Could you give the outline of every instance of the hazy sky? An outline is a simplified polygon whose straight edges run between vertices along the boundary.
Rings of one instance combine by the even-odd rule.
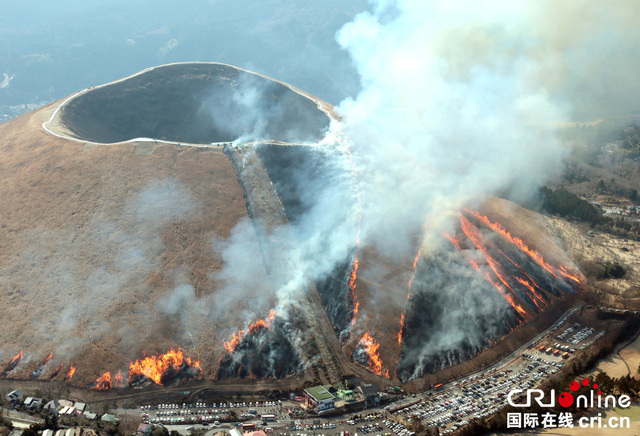
[[[88,86],[101,84],[136,72],[150,66],[181,61],[219,61],[250,69],[287,81],[335,104],[358,91],[357,75],[346,52],[340,48],[334,37],[339,28],[369,6],[365,0],[340,1],[332,0],[316,3],[299,0],[267,0],[258,2],[247,0],[185,0],[178,3],[167,0],[139,0],[132,2],[117,0],[94,0],[87,2],[64,0],[57,2],[4,0],[0,17],[0,84],[6,72],[9,79],[8,86],[0,87],[0,106],[55,100]]]

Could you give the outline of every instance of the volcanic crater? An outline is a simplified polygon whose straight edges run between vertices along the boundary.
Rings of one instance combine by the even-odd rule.
[[[287,141],[295,140],[315,142],[321,138],[330,121],[313,100],[296,92],[288,85],[247,71],[223,64],[190,63],[169,65],[151,69],[125,79],[91,89],[74,97],[61,108],[61,122],[75,138],[96,143],[116,143],[138,138],[150,138],[182,143],[203,144],[231,142],[243,137]]]

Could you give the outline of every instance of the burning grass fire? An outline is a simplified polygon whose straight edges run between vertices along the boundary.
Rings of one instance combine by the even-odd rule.
[[[199,362],[189,357],[185,357],[183,350],[172,348],[169,352],[144,358],[131,363],[130,362],[126,384],[124,374],[119,370],[113,377],[111,372],[105,372],[93,382],[85,386],[86,389],[105,390],[129,386],[134,387],[149,384],[166,385],[184,378],[193,378],[201,375],[202,371]],[[38,379],[42,374],[45,367],[52,358],[51,352],[32,373],[30,379]],[[7,366],[1,375],[5,377],[17,367],[23,356],[22,350]],[[59,376],[65,365],[61,364],[47,376],[47,380],[52,380]],[[76,369],[72,364],[63,379],[64,382],[69,382],[73,379]]]
[[[368,366],[368,370],[378,375],[382,375],[382,362],[379,353],[380,345],[372,336],[368,330],[360,340],[353,353],[352,352],[352,357],[357,361]],[[386,372],[387,378],[388,376],[388,372]]]
[[[189,357],[185,357],[182,349],[172,349],[168,352],[163,354],[145,357],[134,362],[130,363],[127,380],[127,385],[131,387],[137,387],[147,384],[166,385],[184,378],[190,378],[198,376],[201,374],[200,362],[196,361]],[[107,390],[115,388],[122,388],[126,387],[123,374],[120,369],[113,377],[111,372],[106,372],[84,388],[99,390]]]
[[[173,348],[165,354],[148,357],[131,363],[129,367],[128,381],[130,386],[136,386],[148,380],[158,385],[165,385],[173,380],[183,377],[191,377],[199,375],[201,372],[200,362],[192,360],[189,356],[185,358],[183,351],[179,348],[176,352]],[[122,380],[122,375],[119,371],[116,380]]]
[[[108,390],[112,388],[111,372],[106,372],[101,376],[96,379],[93,383],[86,386],[85,388],[87,389],[104,390]]]
[[[276,317],[277,313],[276,309],[272,309],[267,317],[250,324],[246,330],[242,329],[232,335],[232,337],[230,341],[223,340],[223,344],[224,348],[227,353],[233,353],[237,348],[240,342],[246,334],[253,334],[262,329],[269,329],[273,321]]]
[[[76,368],[74,366],[70,366],[69,370],[65,376],[64,379],[64,381],[71,381],[75,372]]]
[[[273,309],[266,318],[253,323],[246,329],[234,334],[231,341],[225,343],[225,353],[220,360],[217,379],[242,378],[256,379],[273,378],[281,378],[299,371],[305,365],[296,348],[291,341],[295,331],[305,331],[306,325],[300,314],[290,313],[285,317],[277,317],[277,312]]]
[[[7,377],[19,364],[22,359],[23,355],[23,351],[21,350],[12,360],[5,368],[0,377]]]
[[[52,380],[59,375],[62,370],[64,366],[64,364],[60,364],[55,370],[51,372],[47,378],[48,380]]]
[[[419,269],[415,260],[410,280],[410,290],[405,312],[400,315],[401,329],[396,340],[401,347],[396,374],[400,380],[408,380],[461,362],[485,350],[487,343],[494,344],[521,324],[530,320],[552,305],[554,301],[566,294],[578,292],[583,288],[583,279],[574,267],[550,262],[521,239],[514,236],[501,225],[476,212],[464,210],[459,213],[459,230],[455,236],[444,234],[453,251],[446,246],[436,247],[434,252],[424,251],[415,258],[422,259]],[[437,340],[442,334],[452,339],[448,343]],[[366,359],[355,359],[368,366]]]
[[[54,356],[51,352],[42,362],[36,370],[32,372],[31,377],[31,379],[36,379],[40,377],[44,369],[47,364],[51,359]]]

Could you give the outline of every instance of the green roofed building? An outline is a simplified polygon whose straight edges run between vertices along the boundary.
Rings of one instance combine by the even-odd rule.
[[[328,391],[330,387],[320,386],[304,389],[303,405],[304,403],[307,407],[316,409],[318,411],[322,411],[331,409],[335,407],[335,396]]]
[[[355,401],[355,395],[353,391],[351,390],[342,390],[342,389],[338,391],[338,396],[343,400],[347,402],[351,402]]]

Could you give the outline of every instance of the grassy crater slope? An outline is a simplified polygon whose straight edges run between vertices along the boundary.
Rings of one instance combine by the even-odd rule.
[[[214,318],[204,315],[196,319],[180,319],[189,301],[214,294],[220,285],[215,277],[222,267],[222,258],[211,242],[228,238],[233,227],[247,214],[242,192],[232,166],[221,150],[134,143],[103,146],[90,146],[52,136],[41,128],[41,123],[51,115],[53,105],[0,125],[0,199],[0,293],[3,302],[0,306],[0,361],[7,361],[23,348],[26,357],[12,376],[27,377],[50,351],[54,356],[45,373],[61,363],[76,365],[78,380],[92,380],[98,373],[108,370],[126,369],[126,363],[146,353],[164,352],[171,346],[188,346],[187,354],[203,360],[205,373],[215,372],[225,325],[242,325],[244,318],[240,314],[247,304],[239,301],[233,311],[225,311]],[[254,272],[265,280],[263,269]]]

